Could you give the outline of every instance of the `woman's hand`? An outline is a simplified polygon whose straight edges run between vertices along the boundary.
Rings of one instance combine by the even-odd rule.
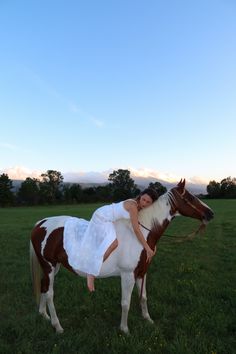
[[[147,263],[151,262],[153,255],[154,257],[155,252],[153,251],[152,250],[148,245],[145,249],[146,249],[147,255]]]

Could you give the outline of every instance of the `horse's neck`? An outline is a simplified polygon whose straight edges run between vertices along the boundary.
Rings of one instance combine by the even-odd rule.
[[[165,221],[165,220],[169,220],[170,222],[170,204],[168,200],[168,196],[167,193],[166,193],[161,196],[149,207],[144,209],[139,212],[139,220],[141,224],[142,224],[149,229],[151,229],[154,223],[158,223],[161,227]]]
[[[147,241],[152,250],[154,250],[158,241],[162,235],[169,224],[171,217],[170,213],[171,207],[169,202],[167,193],[160,197],[156,202],[154,202],[152,206],[141,211],[139,217],[140,223],[149,229],[150,231],[148,234]],[[135,278],[143,278],[147,271],[149,263],[147,262],[146,253],[143,249],[138,264],[134,270]]]

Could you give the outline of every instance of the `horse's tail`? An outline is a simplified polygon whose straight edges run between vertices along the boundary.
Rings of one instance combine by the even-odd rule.
[[[30,265],[32,282],[34,294],[36,299],[36,303],[39,305],[41,290],[41,286],[42,270],[33,246],[32,242],[30,240]]]

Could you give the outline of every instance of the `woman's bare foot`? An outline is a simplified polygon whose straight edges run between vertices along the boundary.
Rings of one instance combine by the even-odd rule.
[[[94,282],[95,277],[93,275],[89,274],[87,274],[87,286],[90,292],[91,292],[95,291]]]

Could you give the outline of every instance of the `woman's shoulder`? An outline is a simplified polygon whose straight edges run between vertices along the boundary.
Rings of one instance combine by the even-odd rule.
[[[132,203],[135,203],[137,206],[137,201],[134,199],[130,199],[132,198],[125,200]]]
[[[127,207],[137,207],[138,205],[137,201],[134,199],[128,199],[123,201],[123,205]]]

